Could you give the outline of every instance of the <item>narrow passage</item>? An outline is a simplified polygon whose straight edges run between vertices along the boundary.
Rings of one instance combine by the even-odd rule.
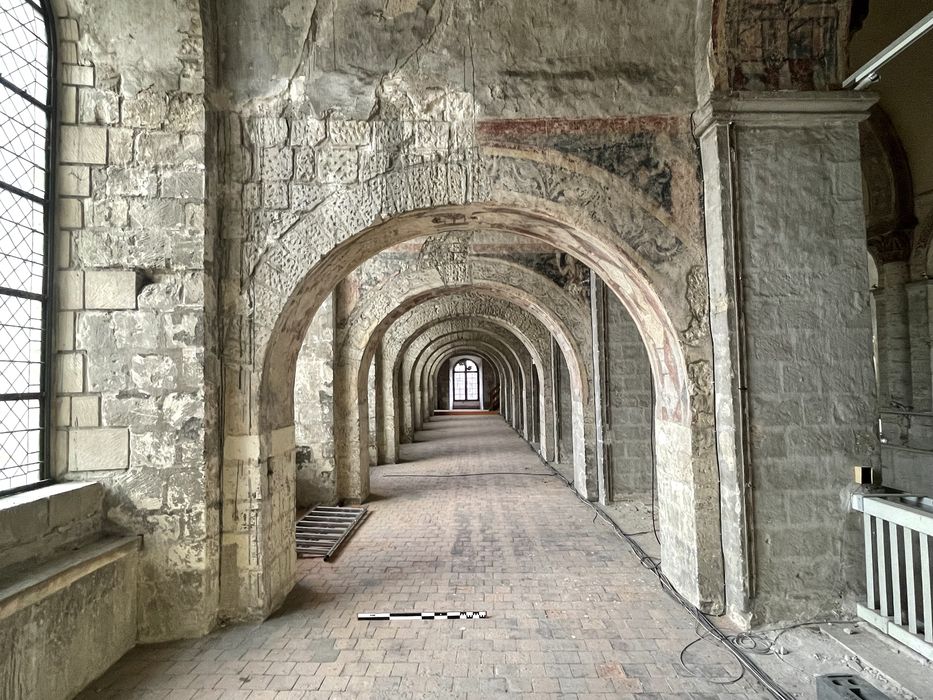
[[[720,685],[738,672],[737,662],[711,642],[692,645],[685,657],[694,677],[679,664],[680,651],[697,636],[693,620],[662,592],[652,574],[641,566],[625,544],[555,476],[530,476],[550,471],[498,416],[444,416],[435,418],[402,450],[403,464],[373,468],[371,516],[334,562],[300,561],[300,580],[283,609],[262,625],[231,627],[202,639],[136,648],[80,697],[225,698],[309,698],[378,696],[491,697],[527,693],[539,697],[630,697],[645,694],[691,697],[765,697],[764,691],[751,679]],[[487,620],[359,622],[358,612],[449,611],[486,610]],[[476,473],[513,471],[518,473],[448,478],[427,475]]]

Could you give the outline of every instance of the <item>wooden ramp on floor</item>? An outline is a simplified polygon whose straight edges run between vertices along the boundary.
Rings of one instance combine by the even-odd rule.
[[[368,509],[364,507],[336,507],[316,506],[296,523],[296,549],[299,557],[308,558],[322,558],[326,561],[330,561],[337,551],[350,537],[368,515]]]

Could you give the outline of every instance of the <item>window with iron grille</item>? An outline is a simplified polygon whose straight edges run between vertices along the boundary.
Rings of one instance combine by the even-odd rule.
[[[0,0],[0,493],[35,486],[48,478],[48,442],[49,392],[48,319],[51,282],[49,273],[52,187],[50,178],[53,128],[53,26],[45,0]]]

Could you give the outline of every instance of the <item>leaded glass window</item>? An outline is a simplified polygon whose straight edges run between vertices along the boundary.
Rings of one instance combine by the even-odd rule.
[[[470,360],[462,360],[455,365],[453,376],[454,382],[454,401],[479,401],[479,377],[478,368],[476,364]]]
[[[37,0],[0,0],[0,493],[40,483],[48,475],[46,431],[48,408],[47,308],[51,290],[48,270],[50,218],[50,131],[53,113],[51,81],[52,61],[51,28],[46,4]]]

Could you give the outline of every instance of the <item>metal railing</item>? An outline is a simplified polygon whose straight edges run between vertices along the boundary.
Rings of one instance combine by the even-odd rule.
[[[859,617],[929,659],[933,659],[933,600],[930,544],[933,539],[933,498],[901,494],[855,494],[852,500],[852,508],[863,513],[867,600],[865,605],[858,604]]]

